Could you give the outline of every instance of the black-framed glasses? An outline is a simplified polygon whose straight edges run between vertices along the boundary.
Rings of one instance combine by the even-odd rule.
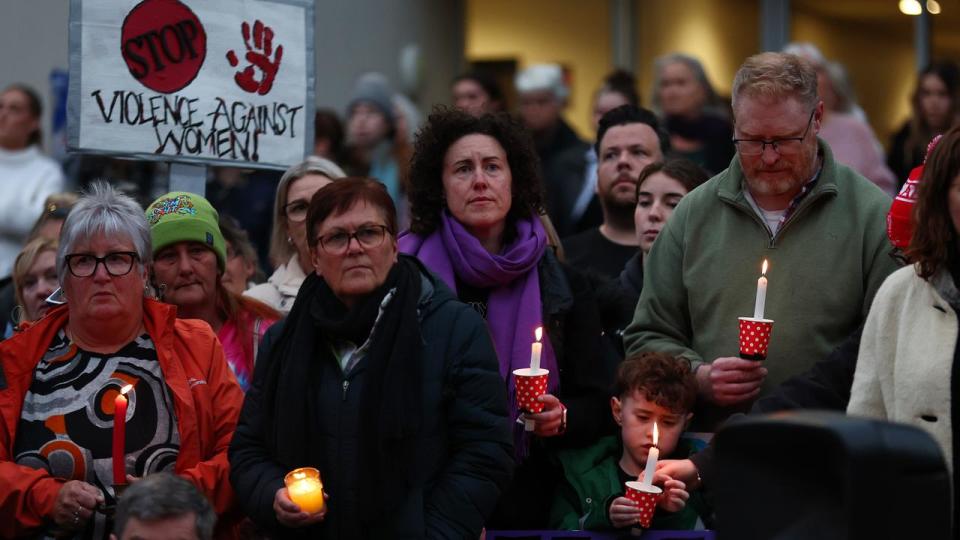
[[[781,155],[791,155],[799,153],[802,148],[802,142],[809,131],[816,109],[811,111],[805,130],[802,135],[798,137],[775,138],[770,140],[748,139],[742,139],[734,138],[732,142],[736,145],[738,152],[742,155],[754,156],[763,154],[767,145],[771,145],[775,152]]]
[[[372,225],[368,226],[364,226],[351,233],[344,231],[336,232],[321,236],[318,240],[321,248],[327,253],[333,255],[341,255],[347,251],[351,240],[355,238],[361,247],[366,248],[372,248],[380,246],[382,244],[387,233],[387,227],[382,225]]]
[[[65,261],[70,273],[76,277],[89,277],[95,273],[98,265],[103,264],[108,274],[114,277],[119,277],[128,274],[131,270],[135,261],[139,259],[137,252],[111,252],[101,257],[97,257],[91,254],[82,253],[66,255]]]
[[[297,200],[284,205],[284,213],[287,218],[294,222],[301,222],[306,219],[309,207],[309,202],[301,200]]]

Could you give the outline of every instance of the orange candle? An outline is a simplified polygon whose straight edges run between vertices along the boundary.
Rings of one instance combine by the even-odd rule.
[[[287,488],[289,498],[300,507],[302,511],[311,514],[321,511],[324,506],[322,483],[317,469],[310,467],[302,467],[288,473],[285,478],[285,484]]]

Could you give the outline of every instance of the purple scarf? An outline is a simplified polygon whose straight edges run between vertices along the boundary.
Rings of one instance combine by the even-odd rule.
[[[521,368],[528,368],[535,329],[543,326],[538,264],[547,246],[547,235],[538,218],[525,218],[516,223],[517,240],[503,248],[500,254],[492,254],[444,209],[438,230],[425,237],[406,232],[401,234],[398,240],[400,252],[415,255],[456,293],[456,278],[474,287],[490,289],[487,308],[487,322],[499,360],[500,374],[507,381],[512,415],[516,417],[515,389],[512,371]],[[556,358],[544,329],[541,367],[549,370],[548,392],[555,393],[559,382]]]

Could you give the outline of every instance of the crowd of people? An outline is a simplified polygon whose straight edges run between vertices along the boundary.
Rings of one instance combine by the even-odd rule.
[[[631,74],[618,70],[606,78],[594,96],[595,143],[584,142],[561,116],[569,93],[560,65],[535,65],[516,73],[517,116],[508,114],[507,95],[489,73],[469,72],[451,81],[452,106],[438,106],[424,119],[376,73],[359,78],[344,127],[328,110],[317,113],[317,152],[271,181],[272,197],[255,205],[270,212],[269,254],[215,194],[166,192],[145,205],[107,181],[91,183],[80,195],[65,193],[63,172],[39,151],[39,99],[19,84],[0,92],[0,181],[10,193],[0,207],[0,276],[10,276],[0,293],[4,330],[0,356],[0,537],[148,538],[179,533],[185,538],[481,538],[485,530],[710,529],[715,525],[711,487],[717,468],[709,438],[733,416],[793,408],[830,409],[915,425],[934,437],[956,486],[958,444],[960,274],[960,73],[953,64],[936,63],[919,74],[912,118],[895,137],[887,163],[841,68],[808,43],[746,58],[735,75],[729,106],[715,93],[698,59],[677,53],[657,59],[652,106],[644,109]],[[743,354],[736,320],[776,323],[762,358]],[[286,482],[301,467],[317,468],[322,484],[311,508]],[[652,521],[624,486],[633,479],[657,494]],[[754,301],[763,260],[765,302]]]

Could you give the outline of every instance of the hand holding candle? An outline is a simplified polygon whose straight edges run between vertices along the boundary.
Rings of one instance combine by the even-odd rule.
[[[113,485],[126,485],[125,457],[125,427],[128,404],[128,401],[125,395],[133,389],[133,385],[128,384],[122,388],[120,392],[115,399],[112,445],[112,458],[113,480]]]
[[[763,319],[764,317],[766,293],[767,291],[767,279],[765,275],[768,268],[768,260],[763,259],[761,277],[758,279],[754,313],[754,319]]]
[[[308,467],[301,467],[287,474],[284,480],[290,500],[299,506],[302,511],[311,514],[319,512],[324,508],[323,486],[319,476],[319,472],[316,468]]]
[[[659,455],[658,440],[658,426],[656,422],[654,422],[653,431],[653,445],[650,449],[648,455],[643,475],[637,480],[646,485],[652,485]]]

